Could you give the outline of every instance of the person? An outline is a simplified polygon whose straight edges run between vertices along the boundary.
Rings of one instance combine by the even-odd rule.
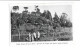
[[[40,40],[40,33],[39,32],[37,33],[38,35],[37,39],[38,38],[37,40]]]
[[[31,43],[31,34],[29,32],[29,40]]]
[[[40,33],[38,32],[35,33],[34,31],[34,40],[37,41],[40,39]]]
[[[34,41],[36,41],[36,33],[35,32],[33,33]]]
[[[34,41],[34,36],[35,35],[31,34],[31,41]]]

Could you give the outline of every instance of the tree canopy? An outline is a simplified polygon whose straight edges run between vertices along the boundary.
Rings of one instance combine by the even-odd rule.
[[[32,31],[32,32],[36,30],[40,31],[40,30],[43,30],[44,32],[46,32],[46,29],[48,31],[52,29],[53,30],[53,29],[56,29],[56,27],[72,27],[72,23],[66,19],[67,15],[66,13],[62,13],[61,17],[58,16],[57,13],[55,12],[54,17],[52,17],[51,12],[49,10],[47,10],[42,13],[39,10],[38,12],[32,12],[30,13],[28,12],[28,10],[27,10],[27,13],[26,10],[21,13],[13,13],[13,12],[11,12],[11,24],[13,26],[16,25],[17,28],[22,27],[23,26],[23,28],[22,29],[26,29],[26,31],[29,31],[29,32]],[[13,9],[15,11],[15,10],[18,10],[19,8],[18,6],[13,6]],[[28,9],[28,7],[24,7],[24,9]],[[24,24],[26,24],[24,25]],[[38,6],[37,7],[38,7]],[[38,8],[39,9],[39,8]],[[12,27],[13,28],[13,27]],[[15,29],[16,29],[16,28]]]

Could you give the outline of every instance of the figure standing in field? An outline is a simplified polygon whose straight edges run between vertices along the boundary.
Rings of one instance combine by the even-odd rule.
[[[31,43],[31,33],[29,33],[29,40]]]
[[[36,41],[40,40],[40,33],[39,32],[35,32],[33,33],[34,37],[34,41]]]
[[[36,33],[35,32],[33,33],[34,41],[36,41]]]
[[[37,37],[39,41],[40,39],[40,32],[36,33],[39,35]]]
[[[29,40],[30,42],[35,41],[34,38],[36,38],[36,34],[35,36],[36,33],[29,33]]]

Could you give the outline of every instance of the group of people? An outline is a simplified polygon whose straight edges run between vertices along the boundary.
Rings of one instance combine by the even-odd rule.
[[[40,32],[33,32],[35,33],[30,33],[28,34],[28,38],[25,39],[28,40],[30,42],[35,41],[39,41],[40,39]]]

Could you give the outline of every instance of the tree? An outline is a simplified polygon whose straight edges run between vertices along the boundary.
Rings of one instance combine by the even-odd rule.
[[[18,9],[19,11],[19,6],[13,6],[13,10],[16,12]]]
[[[68,20],[66,21],[66,25],[64,26],[68,27],[72,27],[72,22]]]
[[[56,11],[53,19],[53,26],[54,30],[56,27],[60,27],[60,19],[57,14]]]
[[[66,13],[62,13],[61,17],[60,18],[60,25],[63,27],[72,27],[72,24],[67,18],[68,15]]]
[[[35,10],[36,12],[40,12],[40,8],[39,10],[38,6],[35,6]]]
[[[54,19],[53,17],[54,23],[59,23],[59,19],[60,20],[56,12],[55,11]]]
[[[25,11],[27,11],[28,7],[24,7]]]
[[[48,10],[44,10],[44,11],[41,15],[41,16],[46,18],[47,19],[52,20],[52,16],[50,11]]]
[[[29,21],[27,19],[30,15],[27,9],[28,9],[28,7],[24,7],[25,10],[22,12],[22,18],[25,22]]]

